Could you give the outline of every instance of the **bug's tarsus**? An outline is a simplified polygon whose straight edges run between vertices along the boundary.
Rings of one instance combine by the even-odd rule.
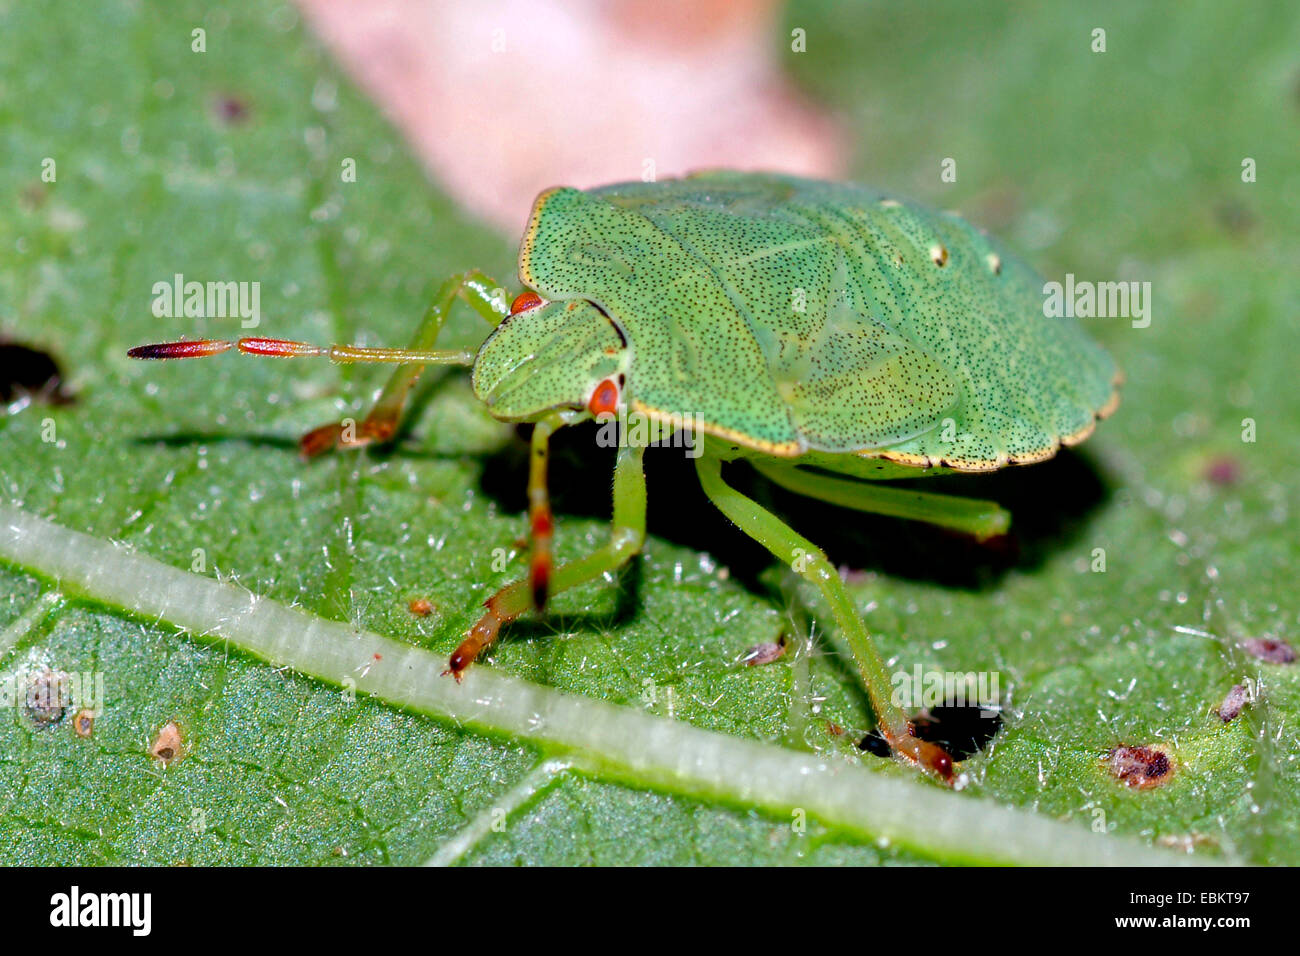
[[[340,445],[344,426],[336,421],[313,429],[303,434],[299,439],[299,452],[301,457],[306,460],[310,460],[336,448]]]
[[[949,785],[952,785],[954,767],[951,755],[942,747],[937,744],[919,739],[908,728],[909,732],[900,736],[895,736],[886,732],[884,736],[893,751]]]
[[[924,769],[934,774],[950,785],[953,780],[953,760],[951,756],[945,749],[934,743],[922,742],[918,750],[918,763]]]
[[[496,639],[501,627],[518,616],[527,609],[526,596],[521,600],[519,587],[515,585],[503,589],[492,596],[485,604],[486,610],[451,655],[444,676],[451,675],[460,683],[464,672]]]
[[[371,416],[362,421],[360,425],[352,426],[337,422],[328,423],[304,433],[299,440],[300,455],[305,460],[313,459],[333,450],[353,450],[362,448],[374,443],[382,444],[390,440],[396,433],[399,421],[395,415],[383,414],[377,415],[373,411]]]

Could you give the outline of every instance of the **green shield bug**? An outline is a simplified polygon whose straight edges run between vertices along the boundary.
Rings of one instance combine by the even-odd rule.
[[[302,437],[305,456],[386,440],[394,434],[408,390],[426,364],[472,364],[474,394],[502,421],[533,423],[529,476],[530,568],[526,577],[498,591],[448,662],[457,677],[508,623],[559,592],[618,568],[640,550],[645,534],[644,443],[621,442],[615,465],[612,533],[607,544],[584,558],[553,567],[546,473],[548,439],[558,427],[623,411],[670,429],[684,429],[703,445],[695,462],[704,492],[734,523],[821,590],[852,655],[893,753],[950,782],[953,762],[945,750],[917,738],[909,719],[892,700],[889,674],[835,568],[816,546],[722,480],[722,464],[742,458],[780,486],[845,507],[928,522],[983,538],[1006,531],[1010,516],[992,502],[892,488],[879,480],[994,469],[1041,461],[1085,438],[1118,404],[1116,365],[1071,319],[1045,316],[1038,276],[963,219],[905,204],[860,187],[772,175],[717,171],[666,182],[617,184],[587,191],[553,188],[537,198],[520,248],[519,275],[526,289],[508,310],[492,296],[497,283],[476,272],[444,282],[408,349],[324,346],[274,339],[181,342],[131,349],[137,359],[211,355],[229,349],[270,356],[327,356],[337,362],[378,362],[398,365],[366,419],[354,431],[332,423]],[[460,297],[496,327],[475,353],[433,349],[447,312]]]

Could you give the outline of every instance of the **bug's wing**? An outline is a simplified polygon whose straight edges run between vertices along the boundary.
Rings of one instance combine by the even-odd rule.
[[[881,321],[860,312],[842,299],[827,311],[827,320],[810,340],[796,340],[784,347],[769,351],[772,375],[791,412],[792,420],[809,448],[833,453],[892,446],[942,427],[944,420],[955,413],[962,398],[959,384],[939,361]]]
[[[979,471],[1049,458],[1061,445],[1079,442],[1117,403],[1115,364],[1074,319],[1045,315],[1043,281],[1031,268],[958,216],[900,202],[861,187],[765,174],[713,172],[674,182],[618,184],[595,192],[648,218],[698,262],[706,261],[762,350],[801,440],[809,449],[880,453],[912,465],[935,461],[960,470]],[[697,309],[698,327],[706,328],[713,317]]]

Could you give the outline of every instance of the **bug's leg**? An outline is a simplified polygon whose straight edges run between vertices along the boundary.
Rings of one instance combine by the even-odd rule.
[[[300,439],[300,450],[304,457],[311,458],[335,448],[359,448],[371,443],[387,441],[396,433],[405,403],[411,389],[424,368],[421,363],[401,364],[395,369],[372,407],[359,425],[347,428],[342,423],[329,423],[305,433]],[[459,296],[494,327],[508,314],[508,306],[492,293],[500,286],[480,272],[474,271],[451,276],[442,284],[427,310],[408,348],[421,351],[433,348],[455,299]]]
[[[819,589],[830,607],[838,628],[848,643],[878,719],[880,731],[895,752],[948,782],[952,780],[952,759],[942,747],[915,738],[909,719],[892,701],[890,677],[837,571],[818,548],[765,509],[726,484],[721,475],[721,460],[706,454],[696,459],[697,472],[706,495],[730,520]]]
[[[980,541],[1008,532],[1011,514],[992,501],[896,488],[885,483],[836,477],[807,471],[796,466],[752,458],[752,465],[768,479],[790,491],[856,510],[921,521],[975,536]]]
[[[560,565],[551,572],[548,591],[555,594],[616,570],[641,550],[645,535],[646,491],[642,463],[644,447],[620,446],[614,473],[613,518],[610,539],[605,545],[585,557]],[[529,610],[535,604],[531,577],[519,580],[501,589],[485,603],[486,611],[451,656],[447,672],[457,677],[496,639],[501,626]]]
[[[540,612],[544,610],[548,598],[550,577],[552,572],[552,556],[553,518],[550,506],[547,479],[549,437],[563,423],[558,414],[552,414],[538,421],[534,426],[531,438],[528,491],[530,530],[530,565],[529,578],[533,607]]]

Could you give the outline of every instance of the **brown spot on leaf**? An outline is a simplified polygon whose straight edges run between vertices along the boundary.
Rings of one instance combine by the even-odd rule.
[[[49,191],[45,184],[38,181],[34,181],[25,186],[19,196],[19,205],[24,211],[33,212],[41,208],[48,197]]]
[[[43,729],[53,726],[62,720],[71,699],[71,690],[70,677],[66,672],[50,670],[46,668],[31,679],[27,684],[24,702],[24,710],[27,716],[38,729]]]
[[[179,726],[173,721],[169,721],[158,733],[150,748],[151,755],[165,766],[169,765],[182,757],[184,752],[183,742]]]
[[[741,658],[742,662],[749,666],[759,666],[771,663],[784,655],[786,647],[786,637],[782,633],[776,642],[766,642],[750,647]]]
[[[1235,484],[1241,479],[1241,466],[1237,459],[1229,455],[1220,455],[1211,459],[1206,463],[1203,474],[1205,479],[1211,483],[1222,486],[1227,486]]]
[[[15,341],[0,341],[0,402],[6,403],[25,398],[57,405],[67,404],[72,401],[72,396],[64,391],[62,372],[57,362],[51,354]]]
[[[81,709],[74,716],[72,725],[74,731],[78,737],[85,738],[89,738],[93,735],[94,721],[95,719],[93,711],[86,709]]]
[[[1174,767],[1172,759],[1162,747],[1154,746],[1120,745],[1109,751],[1104,758],[1112,775],[1132,789],[1151,789],[1164,784],[1171,778]]]
[[[1241,642],[1241,647],[1253,656],[1268,663],[1283,664],[1289,664],[1294,662],[1297,656],[1293,647],[1286,641],[1279,638],[1250,638]]]
[[[247,121],[249,114],[249,107],[245,100],[235,95],[227,94],[218,97],[214,103],[213,109],[218,120],[227,125],[237,125]]]
[[[1251,698],[1246,687],[1240,683],[1233,686],[1220,705],[1217,712],[1219,717],[1226,723],[1231,721],[1238,717]]]

